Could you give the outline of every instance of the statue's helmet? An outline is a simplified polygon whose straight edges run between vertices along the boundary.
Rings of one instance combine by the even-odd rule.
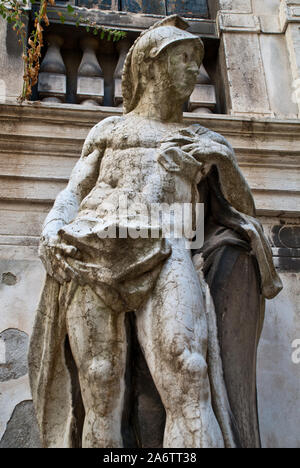
[[[156,23],[151,27],[140,35],[134,43],[127,55],[124,66],[122,80],[123,104],[124,114],[132,111],[136,106],[140,97],[140,81],[142,64],[150,60],[154,60],[168,47],[172,44],[187,41],[196,41],[199,47],[202,61],[204,54],[204,46],[202,40],[197,36],[186,31],[190,25],[178,15],[172,15]]]

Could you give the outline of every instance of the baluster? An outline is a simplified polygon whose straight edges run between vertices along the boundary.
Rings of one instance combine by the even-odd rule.
[[[104,95],[104,82],[103,73],[97,58],[96,53],[99,43],[97,39],[90,37],[86,37],[81,40],[80,45],[83,52],[83,56],[78,70],[77,87],[77,96],[78,100],[81,104],[100,105],[103,103]]]
[[[130,40],[124,39],[117,43],[117,49],[119,53],[119,57],[117,65],[114,74],[114,106],[121,107],[123,103],[122,88],[122,73],[126,57],[131,45]]]
[[[48,50],[42,63],[38,81],[38,91],[42,101],[45,102],[64,102],[66,94],[66,69],[61,54],[60,50],[64,42],[63,38],[57,35],[49,35],[47,38],[48,46]]]
[[[199,73],[197,79],[197,83],[189,101],[189,112],[200,113],[212,113],[216,105],[216,99],[215,88],[206,70],[202,64],[200,68]]]

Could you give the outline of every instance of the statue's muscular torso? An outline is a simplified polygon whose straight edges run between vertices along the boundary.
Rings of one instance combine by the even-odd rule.
[[[117,194],[130,193],[133,198],[144,199],[148,203],[166,203],[171,204],[176,202],[187,203],[191,202],[192,194],[192,181],[182,176],[181,172],[169,172],[159,163],[157,159],[162,141],[171,136],[180,129],[185,128],[184,124],[174,124],[145,120],[137,116],[130,115],[120,118],[110,119],[111,123],[105,126],[99,126],[99,131],[95,128],[93,138],[92,148],[102,148],[102,155],[98,179],[95,186],[83,201],[80,211],[92,210],[97,209],[102,202],[113,193]]]

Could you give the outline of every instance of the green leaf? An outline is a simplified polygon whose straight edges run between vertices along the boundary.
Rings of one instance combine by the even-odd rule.
[[[94,28],[93,33],[95,35],[99,34],[98,33],[98,29],[96,28]]]
[[[101,41],[102,40],[103,40],[105,36],[105,32],[102,28],[100,36]]]
[[[73,13],[75,10],[73,6],[69,4],[68,3],[67,9],[69,13]]]

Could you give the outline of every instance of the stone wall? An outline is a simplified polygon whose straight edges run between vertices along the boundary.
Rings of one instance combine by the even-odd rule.
[[[300,393],[300,363],[293,362],[294,342],[300,339],[300,242],[299,238],[300,220],[300,101],[298,97],[300,85],[300,54],[299,17],[300,0],[221,0],[208,2],[213,20],[203,20],[205,26],[212,24],[220,45],[215,61],[223,84],[224,114],[185,113],[185,121],[199,123],[223,134],[233,145],[241,167],[253,191],[260,218],[273,247],[274,258],[284,284],[284,289],[278,297],[267,303],[265,324],[258,354],[258,396],[262,441],[264,447],[300,447],[298,424]],[[58,192],[65,187],[72,168],[76,162],[84,139],[93,124],[106,117],[121,114],[121,108],[99,107],[33,102],[18,106],[14,100],[20,93],[22,82],[22,63],[19,50],[12,48],[13,37],[1,18],[0,23],[0,301],[0,447],[36,447],[40,445],[30,394],[25,357],[36,308],[45,273],[37,255],[37,246],[42,223]],[[141,30],[155,20],[138,14],[136,31]],[[130,27],[134,28],[134,15],[130,19]]]

